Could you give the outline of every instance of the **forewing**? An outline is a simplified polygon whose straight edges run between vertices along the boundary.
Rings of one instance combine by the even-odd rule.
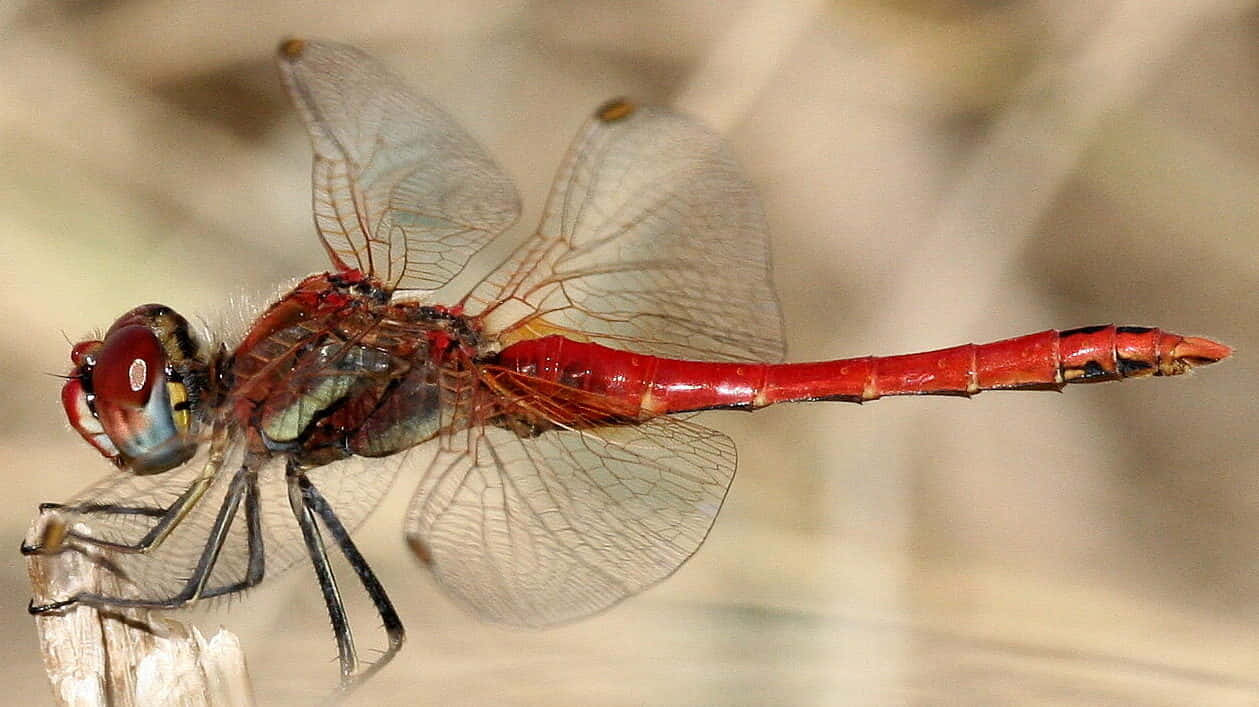
[[[499,427],[457,433],[442,440],[442,446],[408,510],[407,534],[413,548],[428,562],[438,579],[457,599],[485,618],[514,625],[541,626],[572,620],[600,611],[670,575],[699,548],[718,513],[736,466],[732,440],[720,433],[682,420],[661,418],[636,426],[553,431],[525,438]]]
[[[166,538],[142,554],[101,550],[94,544],[77,541],[72,545],[107,558],[111,566],[120,569],[126,582],[120,586],[123,598],[150,600],[170,599],[183,589],[202,555],[211,529],[227,494],[234,471],[242,466],[243,450],[241,445],[229,445],[223,458],[209,453],[208,445],[203,445],[197,454],[186,463],[162,473],[141,475],[119,470],[73,496],[57,514],[73,531],[101,541],[126,545],[136,545],[157,527],[167,510],[202,478],[206,483],[205,492],[188,505],[186,513]],[[245,543],[245,522],[242,511],[234,522],[212,579],[230,582],[241,580],[248,558],[248,549]]]
[[[501,346],[552,333],[654,355],[707,360],[779,360],[783,353],[782,317],[771,285],[766,223],[758,199],[721,138],[690,118],[663,108],[614,101],[600,108],[582,130],[561,166],[538,233],[467,297],[468,311],[482,314],[486,332]]]
[[[313,174],[315,223],[334,266],[340,270],[356,268],[396,288],[436,289],[462,271],[471,255],[517,219],[521,207],[513,185],[479,145],[442,110],[410,90],[381,64],[356,48],[327,42],[291,40],[281,44],[278,61],[285,85],[306,126],[315,150]]]
[[[185,585],[201,559],[237,471],[248,467],[257,477],[259,518],[265,559],[265,577],[275,576],[306,557],[302,536],[290,509],[285,479],[285,459],[276,457],[247,462],[242,442],[227,445],[220,464],[205,448],[186,464],[158,474],[140,475],[119,471],[81,492],[66,503],[67,509],[60,512],[65,522],[94,538],[120,544],[135,544],[159,523],[160,511],[170,506],[202,477],[208,480],[207,490],[163,541],[145,553],[101,552],[129,581],[123,585],[124,598],[153,600],[175,596]],[[361,524],[388,491],[406,454],[400,454],[385,458],[373,459],[354,457],[312,469],[306,473],[329,502],[344,525],[351,530]],[[250,560],[246,499],[242,497],[210,576],[209,587],[230,585],[244,580]],[[69,509],[86,504],[92,507],[78,512]],[[78,543],[95,554],[90,543]]]

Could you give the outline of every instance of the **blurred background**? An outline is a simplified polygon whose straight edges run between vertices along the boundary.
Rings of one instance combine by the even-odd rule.
[[[527,207],[518,239],[535,223],[555,166],[588,110],[614,94],[680,106],[724,132],[766,204],[791,360],[899,353],[1093,323],[1140,324],[1215,337],[1239,349],[1233,360],[1189,377],[966,399],[890,399],[863,407],[819,404],[702,417],[740,443],[740,472],[708,543],[674,578],[596,618],[540,633],[481,624],[448,601],[404,548],[401,520],[414,472],[359,533],[361,547],[397,601],[410,637],[402,656],[351,699],[354,704],[1057,704],[1250,705],[1259,699],[1259,447],[1254,432],[1259,405],[1259,255],[1259,10],[1242,0],[777,2],[459,0],[338,3],[10,0],[0,7],[0,361],[7,401],[0,409],[0,479],[6,490],[0,537],[14,551],[40,501],[61,500],[111,469],[66,426],[57,397],[70,345],[138,303],[158,301],[207,320],[266,303],[283,283],[326,267],[310,219],[309,146],[271,65],[276,41],[291,34],[352,42],[380,58],[456,116],[515,177]],[[325,694],[335,677],[335,648],[311,571],[303,567],[196,619],[207,629],[223,624],[241,637],[263,703],[305,702]],[[9,693],[0,701],[51,702],[26,605],[29,589],[20,557],[9,551],[0,563],[0,654]],[[363,650],[378,638],[371,618],[358,628]]]

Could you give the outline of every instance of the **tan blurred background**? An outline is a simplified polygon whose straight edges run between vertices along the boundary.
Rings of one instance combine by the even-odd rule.
[[[1259,704],[1259,446],[1256,442],[1259,281],[1259,11],[1242,0],[927,2],[450,1],[337,3],[10,0],[0,8],[0,356],[6,401],[0,411],[0,477],[5,485],[0,640],[7,701],[50,701],[25,605],[29,591],[16,547],[40,501],[61,499],[109,470],[66,426],[56,398],[69,344],[147,300],[214,319],[242,300],[261,306],[288,279],[324,268],[309,213],[309,147],[277,81],[270,54],[282,35],[315,36],[354,43],[377,55],[442,104],[491,150],[519,184],[531,226],[560,155],[585,114],[602,99],[622,94],[681,106],[724,131],[766,202],[792,360],[910,351],[1094,323],[1146,324],[1216,337],[1239,348],[1234,360],[1190,377],[1070,389],[1064,394],[987,394],[975,399],[888,400],[867,406],[813,405],[704,417],[739,441],[742,466],[720,520],[698,556],[669,581],[594,619],[542,633],[485,626],[453,607],[404,549],[400,520],[413,475],[363,529],[361,545],[399,604],[411,641],[397,661],[354,697],[357,704],[1067,704]],[[199,618],[240,634],[263,702],[307,701],[322,694],[335,672],[335,650],[311,572],[302,568]],[[376,640],[372,619],[359,627],[359,642]]]

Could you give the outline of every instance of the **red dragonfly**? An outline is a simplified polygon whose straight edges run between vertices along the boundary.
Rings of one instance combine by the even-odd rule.
[[[782,365],[782,324],[770,276],[765,220],[753,190],[718,135],[670,110],[614,100],[597,109],[564,159],[537,234],[458,301],[445,305],[429,301],[482,247],[518,219],[519,201],[511,181],[452,119],[354,47],[290,39],[279,47],[279,70],[312,140],[315,223],[333,270],[308,277],[262,313],[238,344],[217,344],[164,305],[143,305],[121,316],[100,339],[76,344],[62,398],[69,421],[121,471],[64,503],[42,507],[55,521],[24,552],[72,551],[107,557],[123,588],[115,596],[83,592],[31,607],[37,615],[71,606],[173,608],[249,588],[307,556],[315,568],[337,641],[343,687],[369,676],[399,651],[405,631],[384,589],[349,536],[385,494],[412,448],[427,442],[438,450],[411,503],[405,525],[409,544],[453,596],[481,617],[512,624],[544,626],[596,613],[668,577],[701,546],[735,473],[735,446],[728,437],[676,414],[798,401],[864,401],[904,394],[970,395],[990,389],[1060,389],[1066,384],[1179,374],[1230,355],[1222,344],[1145,327],[1096,326],[908,355]],[[360,663],[328,555],[329,544],[344,555],[383,619],[389,647],[375,664]]]

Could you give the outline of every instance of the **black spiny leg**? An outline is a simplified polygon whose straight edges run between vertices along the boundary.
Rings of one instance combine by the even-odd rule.
[[[291,462],[286,477],[291,509],[298,523],[326,605],[338,649],[342,687],[351,684],[358,665],[357,654],[344,605],[321,535],[315,523],[314,517],[307,503],[303,487],[309,487],[309,482],[301,471]]]
[[[261,523],[260,500],[257,474],[248,473],[244,508],[247,526],[248,559],[245,577],[240,582],[214,587],[205,588],[199,595],[204,598],[228,594],[250,588],[260,583],[265,575],[265,553]]]
[[[124,553],[144,553],[158,546],[201,499],[211,482],[208,477],[195,482],[169,506],[129,506],[118,504],[99,504],[91,503],[72,505],[65,505],[57,503],[44,503],[39,506],[40,513],[51,511],[88,516],[95,514],[100,515],[134,516],[156,518],[156,523],[143,537],[132,543],[113,542],[68,530],[63,540],[75,540],[94,547]],[[69,543],[64,547],[46,548],[42,544],[28,545],[24,541],[20,549],[22,555],[45,554],[66,549],[78,551],[83,550]]]
[[[242,468],[233,476],[201,553],[190,575],[181,589],[169,597],[151,599],[109,596],[95,593],[85,592],[43,605],[31,604],[27,609],[33,614],[50,613],[78,603],[101,609],[118,608],[168,609],[185,606],[201,598],[239,591],[256,585],[262,580],[265,564],[260,522],[257,477],[251,470]],[[245,575],[241,580],[218,586],[207,586],[225,543],[243,496],[245,500],[249,558]],[[109,543],[97,543],[102,547],[113,548]],[[123,546],[133,551],[137,551],[134,546]]]
[[[400,651],[405,635],[404,628],[384,588],[327,501],[296,465],[291,463],[287,476],[291,506],[301,528],[323,594],[338,647],[341,670],[341,689],[348,691],[384,667]],[[358,577],[381,618],[389,646],[379,659],[360,671],[348,619],[320,532],[315,522],[315,515],[321,521]]]

